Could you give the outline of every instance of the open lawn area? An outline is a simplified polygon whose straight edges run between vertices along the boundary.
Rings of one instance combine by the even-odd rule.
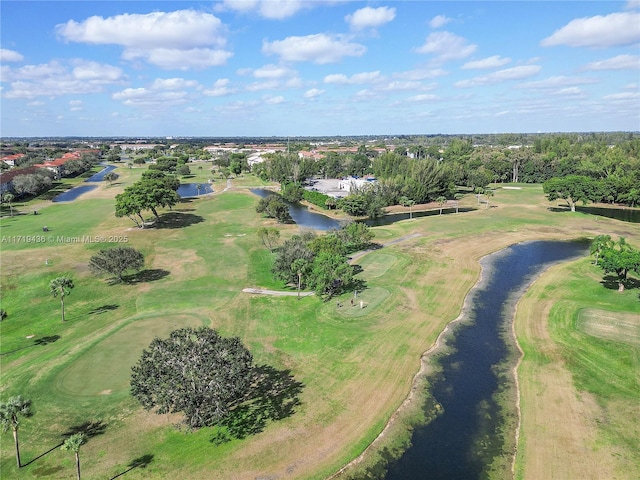
[[[16,204],[21,215],[1,218],[1,306],[9,315],[0,324],[1,399],[20,394],[32,400],[35,414],[20,424],[22,468],[16,469],[11,433],[2,434],[1,478],[73,478],[75,465],[73,455],[56,448],[71,431],[87,430],[91,438],[81,451],[83,477],[99,479],[123,478],[222,479],[325,479],[362,453],[384,428],[397,411],[410,392],[424,352],[429,349],[445,326],[459,315],[466,294],[479,278],[481,257],[516,242],[538,239],[575,239],[599,235],[624,236],[631,245],[640,246],[640,225],[577,213],[551,211],[539,185],[521,185],[521,190],[497,189],[489,207],[465,213],[429,216],[373,228],[376,242],[389,245],[356,259],[367,288],[357,295],[367,308],[350,307],[351,294],[324,303],[319,297],[269,296],[241,292],[244,288],[287,289],[271,277],[271,255],[256,232],[263,226],[279,226],[282,240],[300,232],[295,225],[277,225],[254,211],[258,198],[248,190],[266,184],[250,174],[233,180],[228,190],[224,180],[215,180],[213,194],[181,201],[174,209],[161,211],[161,221],[152,228],[139,229],[128,219],[114,217],[114,196],[140,177],[143,169],[118,167],[119,180],[111,186],[103,185],[70,203],[56,204],[36,199],[40,215],[30,215],[32,204]],[[602,273],[586,259],[554,267],[535,284],[518,310],[517,332],[526,355],[520,369],[522,428],[516,472],[522,478],[589,478],[581,474],[591,465],[606,478],[633,478],[631,466],[638,464],[640,418],[637,410],[639,361],[637,325],[640,289],[629,289],[621,295],[601,285]],[[129,395],[130,368],[155,336],[166,337],[173,328],[208,325],[226,336],[238,336],[254,355],[255,363],[289,372],[302,386],[293,412],[278,420],[266,419],[245,435],[236,435],[224,426],[189,432],[178,426],[180,416],[148,413]],[[121,285],[93,276],[88,267],[89,258],[101,248],[124,244],[145,253],[145,269]],[[66,322],[61,322],[60,301],[48,293],[51,278],[71,276],[76,286],[65,299]],[[209,174],[192,167],[195,176],[182,182],[205,182]],[[392,445],[404,433],[400,427],[380,447]],[[471,194],[460,201],[460,207],[478,207]],[[358,465],[375,461],[376,451]],[[560,457],[558,445],[571,445]],[[565,420],[571,427],[558,432]]]

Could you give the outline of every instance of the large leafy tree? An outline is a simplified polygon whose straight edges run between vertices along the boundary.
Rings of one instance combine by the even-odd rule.
[[[70,294],[74,286],[73,280],[67,277],[58,277],[50,281],[50,292],[54,298],[59,296],[61,303],[62,321],[65,322],[65,309],[64,300],[66,296]]]
[[[141,212],[145,210],[150,210],[158,221],[159,215],[157,209],[161,207],[171,207],[175,205],[179,202],[179,197],[176,191],[179,186],[179,181],[173,176],[157,170],[151,170],[143,173],[141,179],[137,182],[125,189],[123,193],[116,195],[116,217],[126,216],[133,220],[140,228],[144,227],[144,221]]]
[[[263,227],[258,230],[258,233],[263,243],[263,245],[271,251],[274,249],[280,237],[280,232],[277,228],[273,227]]]
[[[228,415],[232,408],[242,402],[249,390],[252,380],[252,355],[237,337],[231,338],[222,338],[216,331],[206,327],[196,329],[185,328],[173,331],[167,339],[156,338],[143,353],[139,361],[132,368],[131,393],[148,410],[155,409],[158,414],[183,412],[185,424],[193,428],[214,425]]]
[[[86,434],[82,433],[77,433],[72,435],[66,439],[61,447],[62,450],[75,452],[74,453],[76,464],[76,472],[77,480],[81,480],[80,457],[79,453],[81,446],[87,442],[87,438]]]
[[[125,191],[126,192],[116,195],[115,200],[116,198],[115,213],[116,217],[121,217],[126,216],[134,222],[138,228],[144,228],[145,223],[142,214],[143,207],[140,199],[134,196],[131,191]]]
[[[21,468],[18,433],[20,422],[20,417],[30,417],[32,414],[31,406],[32,402],[28,399],[25,399],[21,396],[14,396],[4,403],[0,403],[0,424],[4,433],[11,428],[14,439],[17,467]]]
[[[604,249],[613,247],[614,243],[612,240],[610,235],[597,235],[591,243],[590,248],[590,253],[595,256],[595,260],[594,264],[598,266],[598,261],[601,254]]]
[[[256,208],[256,213],[263,213],[267,215],[267,217],[276,219],[280,223],[294,223],[290,215],[288,206],[278,195],[270,195],[261,199],[260,199]]]
[[[618,241],[612,244],[609,244],[601,249],[600,266],[606,273],[615,273],[618,277],[618,291],[624,291],[629,271],[634,271],[640,274],[640,251],[634,248],[626,242],[625,237],[620,237]]]
[[[543,185],[544,192],[549,200],[553,200],[562,199],[566,200],[569,205],[572,212],[575,212],[575,207],[577,202],[581,202],[586,203],[593,198],[596,193],[597,187],[596,182],[589,177],[578,175],[570,175],[563,177],[557,177],[547,180]]]
[[[144,255],[137,250],[131,247],[124,247],[120,246],[107,249],[102,249],[96,255],[92,256],[89,263],[89,267],[94,273],[101,274],[111,274],[120,282],[122,282],[124,273],[131,270],[138,271],[144,267]]]
[[[346,257],[342,255],[328,251],[323,251],[316,256],[313,263],[312,277],[313,285],[317,294],[328,299],[350,288],[353,282],[354,269],[347,261]]]

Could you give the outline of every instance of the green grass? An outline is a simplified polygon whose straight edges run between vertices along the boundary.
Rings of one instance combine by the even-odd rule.
[[[552,340],[557,347],[564,364],[572,374],[574,385],[579,395],[583,392],[593,396],[601,410],[601,416],[597,419],[598,431],[597,444],[614,450],[617,455],[620,478],[632,478],[627,476],[640,462],[640,411],[637,406],[640,395],[640,349],[638,343],[628,339],[629,330],[636,334],[640,325],[640,304],[637,290],[628,290],[622,293],[606,288],[601,284],[602,272],[588,258],[559,267],[560,271],[553,274],[562,278],[562,282],[554,282],[543,288],[535,286],[527,293],[527,297],[552,303],[548,323]],[[519,337],[520,343],[524,351],[528,369],[543,369],[552,362],[557,361],[556,351],[530,342],[526,337]],[[518,478],[522,478],[522,464],[517,464]],[[521,440],[526,450],[526,438]]]
[[[628,240],[640,238],[638,228],[607,220],[584,222],[584,216],[549,213],[538,186],[500,191],[490,200],[497,208],[462,214],[427,217],[375,229],[375,241],[383,243],[418,231],[421,237],[371,253],[358,260],[367,288],[358,295],[357,306],[350,307],[351,293],[340,298],[342,308],[318,298],[272,297],[242,293],[242,287],[286,288],[271,277],[271,255],[261,243],[257,229],[273,223],[255,213],[257,198],[247,188],[265,184],[249,174],[233,180],[233,190],[179,203],[169,214],[181,227],[137,230],[127,218],[115,219],[112,198],[87,198],[40,208],[40,214],[0,219],[1,236],[41,235],[43,225],[48,225],[55,241],[2,243],[1,302],[9,317],[0,324],[1,399],[18,393],[33,399],[36,415],[21,425],[23,459],[28,462],[57,444],[65,430],[89,420],[105,422],[106,430],[83,447],[83,472],[90,478],[110,478],[126,470],[131,460],[144,455],[154,455],[148,467],[132,469],[125,478],[211,478],[211,470],[220,478],[282,475],[295,463],[295,478],[325,478],[362,451],[376,436],[408,392],[421,355],[447,323],[458,315],[463,296],[475,281],[477,256],[523,238],[541,238],[563,229],[566,236],[596,227],[631,231]],[[263,433],[223,443],[210,442],[218,434],[216,427],[188,433],[174,427],[179,418],[164,419],[143,411],[128,394],[127,381],[132,363],[156,334],[165,336],[173,327],[197,324],[211,325],[225,335],[238,335],[251,350],[257,363],[289,370],[304,386],[295,415],[266,425]],[[63,241],[97,235],[127,235],[126,244],[144,252],[149,276],[131,284],[113,284],[90,273],[86,265],[94,251],[112,244]],[[55,451],[17,472],[10,448],[3,448],[0,460],[3,478],[55,478],[73,473],[72,457]],[[60,321],[60,302],[49,294],[48,281],[61,274],[73,277],[76,287],[65,301],[68,322]],[[118,168],[118,183],[103,190],[111,197],[138,178],[144,169]],[[205,181],[209,175],[206,164],[185,182]],[[320,450],[330,452],[310,466],[301,459]],[[296,225],[279,226],[283,240],[298,232]],[[449,242],[467,238],[460,248],[447,248]],[[227,181],[215,180],[214,189],[219,193]],[[472,206],[476,198],[464,199]],[[9,434],[2,439],[10,446]]]

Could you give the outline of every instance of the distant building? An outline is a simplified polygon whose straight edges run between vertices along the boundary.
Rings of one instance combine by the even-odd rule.
[[[0,194],[4,194],[6,192],[13,192],[13,181],[16,176],[23,175],[32,174],[36,172],[37,168],[33,166],[24,168],[14,169],[10,171],[0,173]]]
[[[355,189],[362,189],[363,187],[375,184],[378,181],[372,176],[367,176],[365,177],[350,177],[343,179],[338,182],[338,188],[345,191],[349,193]]]
[[[20,154],[7,155],[0,158],[0,161],[5,163],[11,167],[15,167],[15,161],[26,156],[26,154],[22,153],[18,153]]]

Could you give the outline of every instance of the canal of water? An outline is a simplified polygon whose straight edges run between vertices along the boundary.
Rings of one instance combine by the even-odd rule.
[[[469,480],[486,478],[488,469],[494,459],[504,454],[505,435],[514,436],[515,432],[504,431],[504,415],[511,412],[502,411],[496,397],[503,385],[499,372],[505,370],[505,362],[513,358],[510,323],[513,319],[515,303],[533,279],[552,263],[574,259],[588,253],[588,244],[584,242],[537,241],[517,244],[483,259],[483,278],[470,293],[464,318],[455,326],[445,340],[446,348],[436,361],[441,371],[428,382],[429,393],[439,406],[440,414],[426,426],[416,428],[412,435],[411,446],[396,463],[390,466],[386,475],[385,480],[461,479]],[[512,406],[515,412],[515,397]]]

